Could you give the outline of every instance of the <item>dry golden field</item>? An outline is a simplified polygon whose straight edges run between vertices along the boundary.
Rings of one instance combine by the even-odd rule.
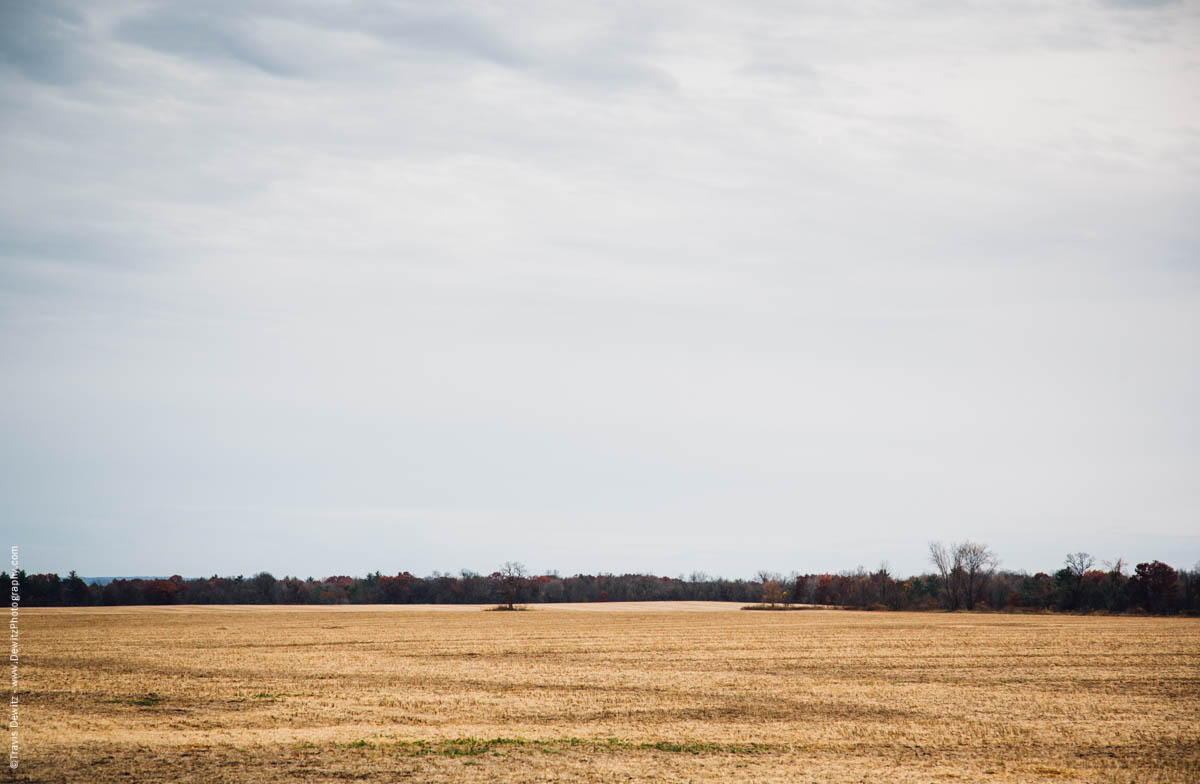
[[[538,606],[527,612],[484,612],[480,607],[118,608],[22,610],[20,765],[12,780],[35,782],[510,782],[743,781],[750,782],[971,781],[1200,782],[1200,620],[975,614],[858,613],[837,611],[745,612],[717,604]]]

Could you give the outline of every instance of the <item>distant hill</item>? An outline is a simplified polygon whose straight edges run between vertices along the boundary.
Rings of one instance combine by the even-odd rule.
[[[83,581],[90,585],[96,585],[103,586],[115,580],[128,580],[139,579],[144,580],[167,579],[168,576],[144,576],[142,575],[128,576],[117,575],[119,576],[98,576],[94,577],[80,576]]]

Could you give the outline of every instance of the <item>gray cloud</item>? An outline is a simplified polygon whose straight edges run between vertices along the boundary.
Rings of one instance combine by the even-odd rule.
[[[1182,4],[1182,0],[1101,0],[1102,4],[1108,6],[1133,9],[1154,9],[1166,6],[1173,6]]]
[[[522,67],[528,64],[528,57],[485,23],[458,9],[454,11],[443,10],[432,13],[427,10],[370,5],[347,15],[326,16],[324,22],[333,26],[351,30],[386,41],[394,45],[445,54],[476,58],[507,67]]]
[[[272,28],[281,25],[304,26],[325,31],[357,35],[380,42],[406,58],[429,56],[479,62],[530,73],[549,80],[591,85],[603,89],[627,87],[672,88],[673,82],[667,74],[650,63],[646,51],[639,51],[639,41],[645,42],[645,31],[595,29],[563,41],[522,40],[519,21],[490,19],[472,7],[447,4],[434,10],[424,7],[364,2],[333,10],[322,6],[299,9],[289,5],[207,4],[203,7],[158,6],[123,18],[115,29],[119,39],[179,57],[237,62],[278,77],[319,76],[319,69],[308,61],[309,52],[272,43]]]
[[[273,76],[290,77],[298,75],[301,71],[297,64],[274,54],[262,40],[250,32],[246,16],[212,8],[193,8],[188,6],[168,5],[151,10],[126,19],[118,26],[117,35],[119,39],[173,55],[201,59],[229,59],[258,69]]]
[[[1200,392],[1200,234],[1191,216],[1200,186],[1200,118],[1192,97],[1200,43],[1194,2],[1134,15],[1099,6],[894,4],[870,12],[838,2],[800,6],[649,3],[520,6],[351,4],[215,3],[199,7],[102,0],[86,5],[5,4],[0,87],[0,442],[0,513],[35,568],[101,573],[346,572],[476,568],[517,557],[539,569],[752,572],[756,569],[835,569],[888,559],[898,571],[921,569],[925,539],[989,539],[1012,568],[1051,568],[1068,549],[1188,563],[1197,559],[1194,401]]]
[[[82,51],[89,39],[88,23],[85,17],[73,4],[56,2],[34,3],[13,2],[0,4],[0,60],[17,69],[28,78],[47,83],[62,84],[75,82],[83,77],[86,61]]]

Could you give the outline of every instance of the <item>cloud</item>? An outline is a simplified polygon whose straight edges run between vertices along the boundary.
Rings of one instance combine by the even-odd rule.
[[[1176,536],[1195,521],[1194,473],[1200,235],[1190,213],[1200,187],[1200,116],[1191,97],[1195,30],[1167,14],[1116,14],[1098,5],[886,5],[866,14],[844,4],[770,5],[583,3],[566,15],[547,6],[247,3],[188,6],[100,0],[85,7],[6,3],[0,89],[0,365],[0,515],[56,559],[37,568],[140,573],[224,571],[181,547],[164,563],[96,543],[195,527],[311,532],[356,509],[400,510],[391,519],[355,519],[359,538],[390,542],[406,569],[485,568],[496,520],[520,527],[531,547],[563,569],[836,569],[887,557],[900,570],[920,567],[927,538],[1008,537],[1019,521],[1031,569],[1059,562],[1058,544],[1027,544],[1051,526],[1083,549],[1096,529],[1134,549],[1133,522],[1151,517]],[[356,573],[375,555],[347,542],[334,565],[290,547],[262,549],[249,540],[237,568]],[[773,544],[777,565],[748,548],[720,561],[729,531],[750,521]],[[638,550],[646,533],[682,544],[672,553]],[[88,549],[48,533],[93,530]],[[433,533],[449,519],[469,550]],[[401,552],[414,531],[426,531],[420,552]]]
[[[30,3],[17,2],[0,4],[0,59],[22,72],[27,78],[51,84],[71,84],[84,78],[87,60],[83,51],[89,39],[89,27],[86,18],[74,4],[49,1]]]
[[[194,8],[168,4],[126,19],[120,23],[116,32],[119,39],[172,55],[197,59],[226,59],[247,65],[274,76],[293,77],[303,73],[298,63],[272,52],[261,36],[255,34],[250,19],[243,15],[212,8]]]
[[[504,67],[524,67],[528,62],[527,56],[489,25],[451,4],[438,11],[369,4],[348,14],[326,17],[322,21],[335,27],[352,30],[385,41],[394,46],[418,49],[445,55],[460,56],[488,61]]]
[[[333,10],[320,7],[297,7],[275,4],[207,4],[202,8],[162,5],[124,17],[115,27],[118,39],[171,55],[202,61],[235,62],[278,77],[313,77],[322,75],[319,62],[311,62],[313,54],[279,42],[281,28],[352,35],[384,45],[402,64],[413,65],[414,59],[428,57],[479,63],[532,75],[538,78],[606,89],[637,88],[672,89],[673,79],[650,62],[644,49],[645,33],[631,36],[604,27],[545,36],[522,35],[522,18],[500,18],[471,7],[449,4],[432,9],[365,2]]]
[[[1167,6],[1180,5],[1183,0],[1100,0],[1102,5],[1113,7],[1142,10],[1159,8]]]

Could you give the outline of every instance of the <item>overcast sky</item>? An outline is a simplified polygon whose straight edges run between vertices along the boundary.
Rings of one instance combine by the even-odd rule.
[[[927,541],[970,538],[990,543],[1008,569],[1054,570],[1068,550],[1190,566],[1200,558],[1200,12],[1197,2],[825,2],[331,3],[0,0],[0,524],[29,570],[92,575],[488,571],[511,559],[540,571],[752,574],[756,569],[834,571],[887,561],[901,574],[925,570]]]

